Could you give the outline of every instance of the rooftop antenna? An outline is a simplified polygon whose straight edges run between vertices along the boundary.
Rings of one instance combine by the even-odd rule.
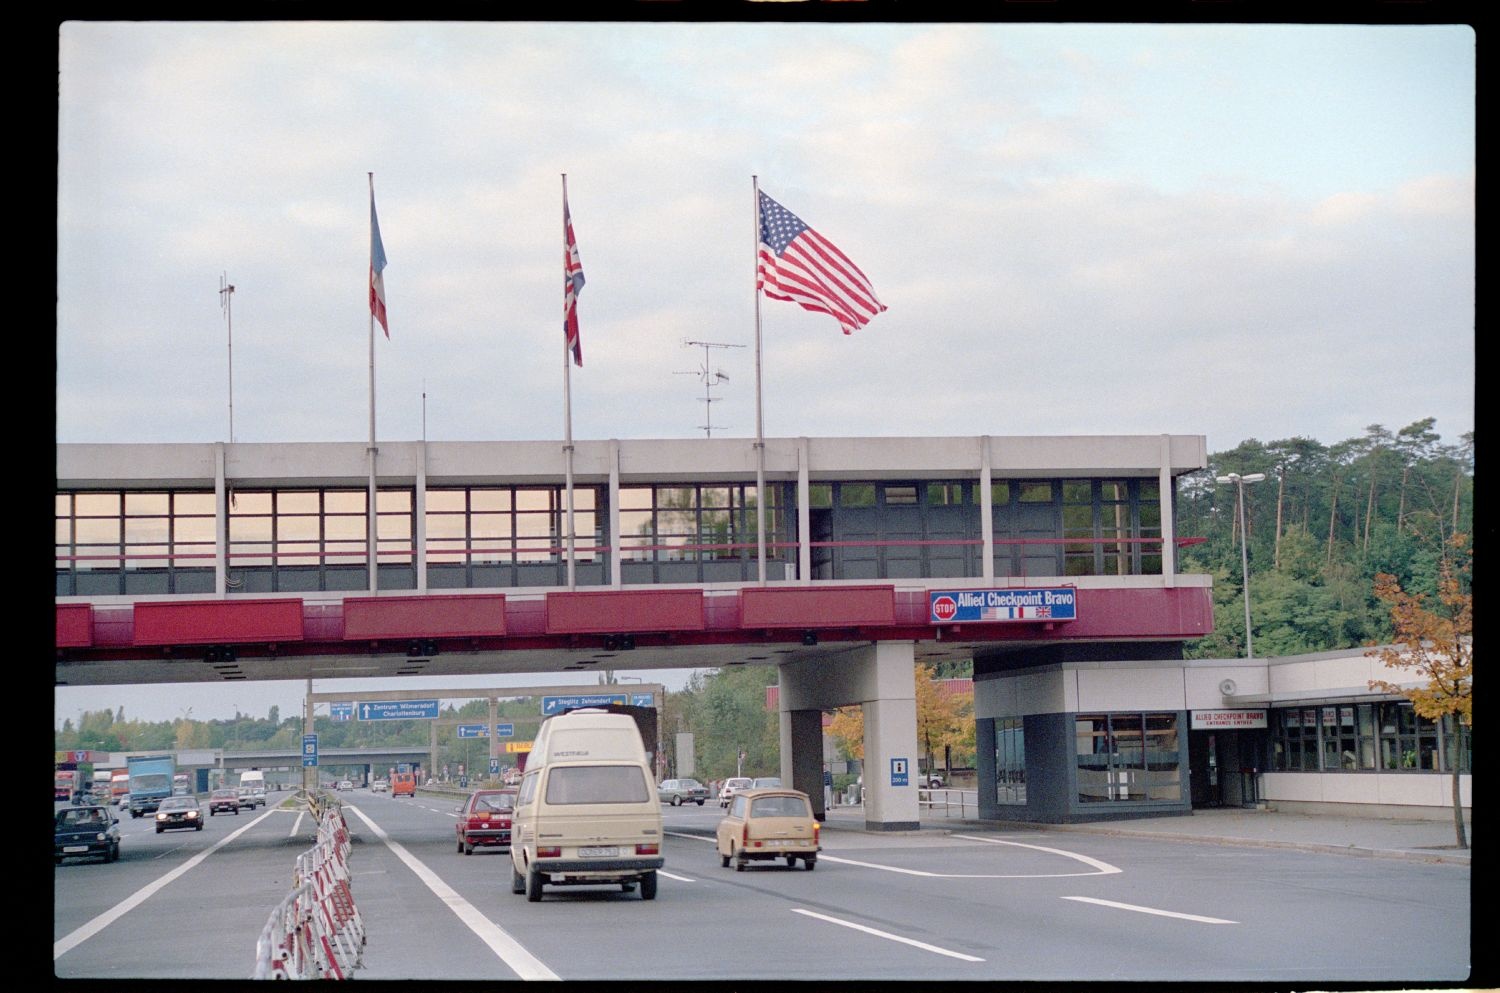
[[[690,340],[683,340],[683,347],[699,346],[703,348],[703,361],[697,371],[680,371],[673,374],[696,375],[704,383],[705,393],[702,401],[705,405],[705,424],[699,426],[706,432],[706,437],[712,437],[711,404],[721,399],[712,395],[712,388],[729,380],[729,376],[720,369],[710,370],[710,349],[744,348],[744,345]]]
[[[426,439],[426,407],[427,395],[425,387],[425,376],[423,380],[422,399],[422,440],[425,445]]]
[[[235,287],[227,282],[227,272],[222,272],[221,277],[221,284],[219,292],[221,308],[225,315],[228,341],[228,402],[229,424],[229,442],[234,443],[233,418],[233,387],[232,364],[232,309],[231,305],[232,297]]]

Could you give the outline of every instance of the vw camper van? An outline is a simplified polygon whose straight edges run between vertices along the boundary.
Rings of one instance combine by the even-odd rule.
[[[630,716],[587,707],[546,719],[537,733],[519,789],[512,818],[512,893],[525,893],[529,902],[540,900],[544,886],[617,884],[627,893],[639,885],[642,899],[655,899],[658,869],[663,866],[663,823],[654,781],[637,725]]]

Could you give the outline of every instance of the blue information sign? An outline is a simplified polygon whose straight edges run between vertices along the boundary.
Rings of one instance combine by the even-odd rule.
[[[909,776],[908,772],[909,762],[907,758],[892,758],[890,762],[891,772],[891,786],[895,787],[909,785]]]
[[[631,699],[631,706],[642,707],[651,707],[654,703],[654,696],[651,694],[632,694]]]
[[[354,715],[354,705],[352,701],[338,701],[329,703],[330,713],[330,719],[336,722],[352,720]]]
[[[497,735],[499,737],[509,738],[514,736],[514,723],[500,723],[495,726]]]
[[[435,699],[425,700],[362,702],[358,704],[359,720],[435,719],[438,715],[438,701]]]
[[[307,767],[316,767],[318,763],[318,736],[313,734],[303,736],[302,743],[302,766]]]
[[[1021,588],[929,591],[929,623],[1044,621],[1073,620],[1077,617],[1077,589],[1071,587]]]
[[[498,757],[491,757],[489,760],[489,773],[493,776],[499,774],[499,761]]]
[[[461,724],[456,726],[457,734],[457,738],[481,738],[488,737],[488,732],[485,724]]]
[[[562,713],[567,710],[580,707],[603,706],[610,704],[627,705],[628,697],[621,693],[603,694],[572,696],[543,696],[541,713],[545,716],[549,716]]]

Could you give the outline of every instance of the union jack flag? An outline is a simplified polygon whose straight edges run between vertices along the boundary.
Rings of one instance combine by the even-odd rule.
[[[564,198],[565,252],[565,288],[564,319],[565,343],[572,353],[575,365],[582,367],[581,341],[576,310],[578,296],[585,283],[565,192]]]

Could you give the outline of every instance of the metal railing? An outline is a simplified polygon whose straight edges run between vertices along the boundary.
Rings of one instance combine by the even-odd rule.
[[[918,788],[919,808],[936,812],[941,811],[943,816],[948,817],[957,816],[961,818],[978,815],[978,791],[954,788]]]

